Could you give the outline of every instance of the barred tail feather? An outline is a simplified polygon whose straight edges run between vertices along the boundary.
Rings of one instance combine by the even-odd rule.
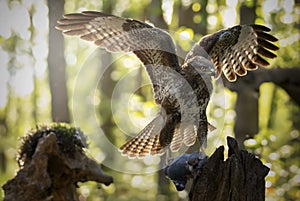
[[[182,125],[183,129],[182,127],[183,133],[183,141],[186,146],[191,146],[195,143],[197,135],[197,131],[198,127],[197,124],[184,124]]]
[[[182,143],[182,138],[183,140],[182,131],[181,133],[180,128],[176,127],[174,131],[174,133],[173,138],[171,142],[170,149],[172,152],[176,152],[179,151],[180,147],[181,149]]]
[[[165,117],[160,114],[155,118],[142,130],[141,130],[139,134],[132,139],[121,146],[119,150],[122,154],[127,156],[130,158],[142,158],[149,155],[156,155],[163,154],[164,152],[164,147],[161,146],[159,140],[159,134],[165,123]]]
[[[182,145],[183,144],[187,146],[192,146],[196,141],[198,125],[189,123],[183,123],[183,121],[180,125],[175,128],[173,138],[171,142],[170,149],[172,152],[176,152],[179,151]],[[207,127],[209,132],[213,132],[216,128],[211,124],[210,125],[209,121]]]

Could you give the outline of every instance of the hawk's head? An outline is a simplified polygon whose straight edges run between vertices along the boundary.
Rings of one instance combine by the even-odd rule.
[[[212,62],[206,58],[201,56],[196,56],[189,59],[183,64],[182,68],[188,68],[186,67],[193,68],[197,71],[194,72],[200,73],[202,75],[209,75],[214,76],[215,74],[215,70],[214,66]]]

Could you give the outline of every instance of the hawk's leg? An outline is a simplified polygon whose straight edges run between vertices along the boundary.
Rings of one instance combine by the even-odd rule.
[[[204,151],[205,147],[206,149],[207,143],[207,139],[208,127],[208,123],[205,109],[200,115],[199,126],[198,131],[197,135],[198,133],[198,139],[201,147],[201,151]]]

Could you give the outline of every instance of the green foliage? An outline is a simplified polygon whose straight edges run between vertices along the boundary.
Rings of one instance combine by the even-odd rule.
[[[260,100],[260,113],[262,113],[260,120],[260,131],[254,140],[245,141],[248,148],[262,159],[270,169],[270,171],[266,179],[267,197],[267,201],[284,200],[295,200],[293,199],[300,196],[297,190],[299,188],[300,180],[299,174],[300,170],[300,159],[299,138],[300,134],[299,129],[300,116],[299,118],[300,108],[291,101],[285,91],[271,84],[265,84],[261,86],[261,91],[264,96]],[[285,105],[285,108],[280,106]]]

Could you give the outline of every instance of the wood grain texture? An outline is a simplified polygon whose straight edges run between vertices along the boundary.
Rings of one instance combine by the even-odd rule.
[[[228,157],[224,162],[224,147],[219,147],[209,159],[200,173],[194,180],[189,195],[191,201],[265,201],[265,178],[269,172],[269,168],[262,164],[262,162],[252,154],[244,150],[240,150],[235,139],[227,136],[227,143],[229,148]]]

